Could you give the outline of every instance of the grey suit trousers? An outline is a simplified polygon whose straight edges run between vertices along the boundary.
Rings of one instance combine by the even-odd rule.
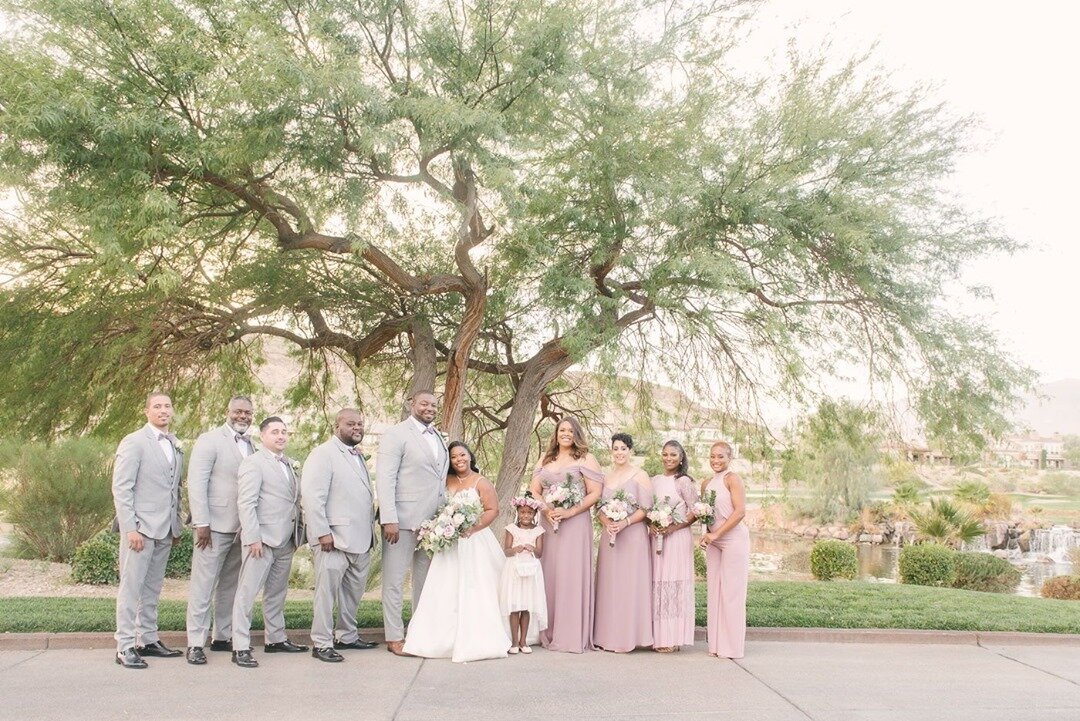
[[[258,558],[247,555],[243,558],[233,609],[232,624],[233,651],[250,650],[250,635],[254,604],[259,592],[263,591],[263,614],[265,634],[265,643],[277,643],[287,640],[284,617],[284,607],[295,546],[290,539],[285,545],[275,548],[264,545],[262,556]]]
[[[120,581],[117,595],[115,636],[118,652],[136,646],[144,646],[158,641],[158,604],[172,543],[172,538],[158,539],[144,538],[144,549],[139,552],[132,551],[128,545],[127,535],[121,533],[119,548],[119,569]]]
[[[414,530],[400,529],[398,543],[390,544],[383,540],[382,581],[382,601],[386,642],[404,640],[404,625],[402,617],[402,607],[405,572],[411,567],[412,609],[416,608],[430,564],[430,559],[424,551],[416,550],[417,535]]]
[[[200,549],[195,545],[193,552],[186,621],[188,647],[203,647],[207,643],[211,628],[211,603],[213,608],[213,641],[229,641],[232,635],[232,615],[242,558],[243,549],[239,541],[239,533],[222,533],[211,530],[211,548]]]
[[[333,647],[336,630],[338,640],[348,644],[358,639],[356,615],[362,596],[365,591],[370,564],[370,552],[359,554],[337,550],[326,552],[315,546],[314,551],[315,585],[311,639],[314,647],[321,648]],[[335,602],[337,606],[336,622],[334,615]]]

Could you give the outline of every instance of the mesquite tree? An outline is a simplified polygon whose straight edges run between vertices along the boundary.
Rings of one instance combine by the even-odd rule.
[[[499,494],[510,494],[525,473],[536,420],[562,411],[551,385],[579,362],[603,371],[636,369],[784,397],[813,392],[817,379],[852,365],[905,384],[934,437],[970,442],[1004,427],[1001,409],[1028,378],[985,329],[940,302],[966,261],[1013,244],[947,201],[940,188],[969,128],[915,92],[900,92],[861,62],[833,68],[825,59],[798,59],[755,78],[726,63],[744,3],[511,0],[421,1],[305,0],[4,0],[11,27],[0,57],[0,183],[19,200],[0,227],[0,348],[7,365],[0,389],[0,418],[11,433],[46,436],[67,430],[117,431],[149,386],[169,386],[192,420],[219,409],[220,394],[255,383],[266,337],[284,338],[311,370],[290,394],[295,403],[315,402],[329,355],[345,360],[356,374],[381,374],[391,395],[441,383],[445,427],[452,436],[499,438]]]

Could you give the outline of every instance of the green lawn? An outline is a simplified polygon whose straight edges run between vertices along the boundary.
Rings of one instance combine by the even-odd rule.
[[[748,604],[748,622],[750,626],[848,628],[883,628],[1080,633],[1080,602],[1032,598],[957,590],[855,582],[796,582],[766,581],[751,583]],[[60,632],[89,631],[110,632],[114,630],[114,602],[110,599],[60,598],[15,598],[0,598],[0,632]],[[185,603],[177,601],[162,601],[159,619],[161,630],[183,630],[185,621]],[[310,628],[311,619],[310,601],[290,601],[285,608],[288,628]],[[378,601],[364,601],[359,614],[360,626],[367,628],[382,627],[381,610]],[[697,624],[705,624],[705,588],[699,583],[697,590]],[[255,628],[262,628],[261,616],[256,612]]]

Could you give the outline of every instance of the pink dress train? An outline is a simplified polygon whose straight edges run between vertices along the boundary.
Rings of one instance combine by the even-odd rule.
[[[631,525],[617,533],[615,546],[610,546],[606,531],[600,534],[596,574],[596,598],[592,639],[595,646],[609,651],[624,652],[653,645],[651,540],[644,522]],[[653,501],[652,490],[641,488],[636,481],[630,480],[620,487],[644,509],[648,509]],[[611,497],[618,490],[604,485],[603,498]]]
[[[544,578],[548,615],[547,628],[540,633],[540,643],[549,650],[576,653],[592,650],[593,596],[592,554],[593,550],[593,527],[590,513],[581,513],[561,522],[556,534],[543,513],[540,520],[545,530],[543,554],[541,560]],[[572,464],[554,472],[541,467],[537,472],[544,493],[551,487],[564,482],[569,473],[584,488],[583,475],[596,482],[602,482],[603,475],[577,464]]]
[[[650,549],[653,561],[653,645],[659,649],[694,644],[695,622],[695,579],[692,530],[688,527],[669,534],[665,537],[661,555]],[[692,480],[686,476],[677,477],[660,475],[652,478],[653,496],[656,501],[667,497],[670,504],[685,515],[698,497]]]
[[[709,652],[725,658],[740,658],[744,657],[746,627],[746,603],[748,583],[750,543],[749,530],[745,523],[741,522],[706,548],[707,574],[707,633]],[[716,491],[715,522],[709,531],[714,531],[735,511],[729,490],[723,480],[727,470],[709,481],[705,489]]]

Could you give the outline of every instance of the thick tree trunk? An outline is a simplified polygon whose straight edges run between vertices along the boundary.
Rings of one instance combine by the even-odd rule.
[[[486,303],[486,285],[482,284],[471,289],[466,299],[464,313],[448,357],[446,367],[446,376],[442,406],[443,428],[448,434],[451,440],[463,440],[464,430],[463,414],[467,365],[474,344],[482,325]]]
[[[406,397],[411,398],[417,391],[434,389],[437,373],[437,351],[432,329],[426,318],[418,316],[413,319],[408,337],[410,344],[409,356],[413,369],[413,376]],[[409,412],[407,403],[403,404],[401,419],[405,418]]]
[[[548,385],[559,377],[572,365],[572,361],[559,341],[550,341],[528,363],[514,397],[513,407],[508,418],[503,444],[502,464],[496,482],[496,488],[501,508],[506,508],[509,500],[519,492],[524,482],[530,481],[528,463],[531,435],[535,426],[537,409],[542,394]]]

